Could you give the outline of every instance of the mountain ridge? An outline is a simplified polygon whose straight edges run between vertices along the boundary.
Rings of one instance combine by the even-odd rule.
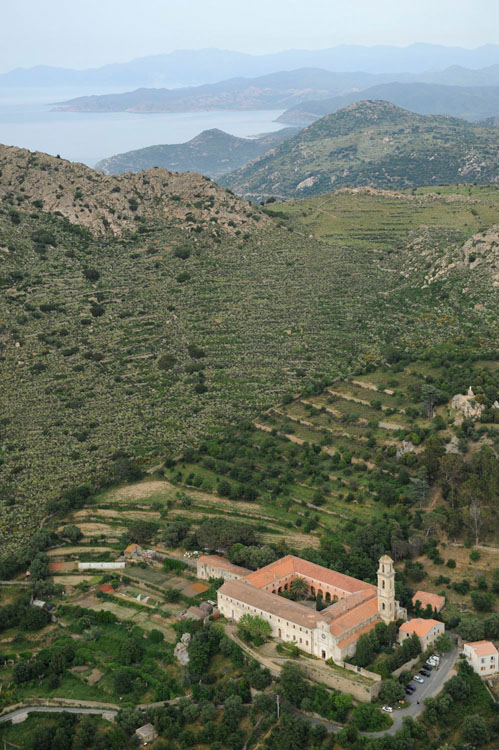
[[[160,144],[111,156],[98,162],[94,168],[107,174],[115,174],[125,172],[136,172],[155,167],[161,167],[171,171],[195,171],[215,179],[242,166],[266,152],[297,132],[296,128],[290,127],[255,138],[243,138],[231,135],[217,128],[204,131],[185,143],[177,144]]]
[[[177,50],[170,53],[139,58],[123,63],[112,63],[82,71],[51,66],[36,66],[32,68],[18,68],[0,75],[0,85],[156,85],[160,84],[195,85],[221,80],[229,68],[236,75],[263,75],[285,69],[304,67],[319,67],[340,71],[369,70],[375,73],[394,73],[402,70],[412,73],[432,69],[440,69],[455,65],[478,68],[499,63],[499,45],[483,45],[474,49],[419,43],[403,47],[380,45],[369,47],[358,45],[343,45],[321,50],[290,50],[262,55],[254,55],[226,50],[209,49],[195,50]],[[199,70],[203,71],[201,81]]]
[[[433,115],[418,115],[386,102],[374,100],[357,102],[316,121],[266,155],[225,177],[222,182],[238,194],[259,200],[273,196],[284,198],[306,197],[344,187],[356,187],[367,185],[395,190],[424,185],[463,182],[494,183],[498,181],[499,136],[493,129],[473,124],[457,118]]]
[[[420,114],[446,114],[474,121],[489,117],[499,110],[499,86],[453,86],[425,83],[390,82],[386,84],[381,84],[356,92],[352,92],[331,98],[301,103],[288,110],[277,118],[278,122],[294,124],[309,124],[324,115],[333,113],[352,103],[366,99],[374,99],[388,101],[398,106]]]
[[[98,233],[119,235],[135,231],[142,222],[167,219],[190,227],[209,228],[212,233],[222,230],[230,234],[256,224],[248,215],[246,204],[207,178],[195,173],[173,173],[161,168],[151,170],[146,174],[104,175],[82,164],[11,146],[0,145],[0,199],[9,200],[17,184],[22,184],[21,206],[26,202],[45,212],[57,213],[72,222]],[[210,222],[215,201],[218,209],[217,226]],[[269,221],[264,215],[258,218],[262,225]]]

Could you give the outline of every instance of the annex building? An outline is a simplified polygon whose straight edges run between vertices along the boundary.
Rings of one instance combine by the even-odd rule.
[[[224,616],[237,622],[244,614],[257,615],[271,624],[273,637],[286,641],[293,641],[303,650],[320,658],[341,661],[354,654],[358,638],[373,628],[379,622],[387,623],[406,616],[406,612],[395,599],[395,573],[392,559],[387,555],[380,557],[377,586],[331,570],[294,556],[289,555],[265,567],[232,580],[227,580],[218,591],[218,608]],[[279,595],[282,591],[289,591],[290,585],[295,578],[302,578],[307,582],[310,596],[320,595],[329,605],[320,612],[302,603],[292,601]]]

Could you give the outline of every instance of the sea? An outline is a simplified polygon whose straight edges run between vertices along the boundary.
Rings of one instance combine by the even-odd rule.
[[[184,143],[206,129],[217,128],[236,136],[252,137],[281,129],[283,125],[274,121],[284,110],[226,111],[145,114],[127,113],[85,113],[53,111],[56,104],[72,98],[94,94],[119,93],[120,89],[91,88],[27,88],[0,87],[0,143],[44,152],[93,167],[101,159],[117,154],[157,144]]]

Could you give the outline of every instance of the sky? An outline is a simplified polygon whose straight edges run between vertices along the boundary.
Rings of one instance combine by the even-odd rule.
[[[499,0],[2,0],[0,36],[0,73],[16,67],[29,67],[40,64],[84,68],[182,49],[216,48],[236,50],[258,54],[289,49],[318,49],[343,44],[375,45],[380,44],[403,46],[416,42],[423,42],[472,48],[497,41],[499,26]]]

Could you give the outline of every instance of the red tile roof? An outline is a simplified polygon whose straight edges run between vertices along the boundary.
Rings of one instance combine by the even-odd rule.
[[[416,633],[421,638],[425,637],[432,629],[433,627],[438,626],[444,627],[443,623],[432,619],[414,618],[400,625],[400,631],[410,634]]]
[[[375,616],[378,612],[378,604],[377,597],[374,593],[371,598],[355,607],[333,620],[330,625],[330,631],[335,636],[340,636],[341,634],[359,626],[364,622]]]
[[[435,609],[438,613],[443,608],[446,602],[445,597],[436,594],[418,590],[412,598],[412,602],[415,607],[418,600],[422,608],[426,608],[429,603],[433,609]]]
[[[247,576],[246,580],[256,587],[261,588],[278,581],[283,578],[290,575],[306,577],[312,579],[318,584],[322,584],[326,588],[331,587],[347,594],[352,593],[368,588],[375,590],[374,586],[365,582],[323,567],[306,560],[291,555],[287,556]]]
[[[484,640],[473,642],[464,643],[464,645],[472,648],[477,656],[492,656],[498,653],[498,651],[492,642]]]
[[[228,559],[218,555],[202,555],[197,559],[201,562],[232,572],[241,576],[246,576],[252,572],[249,569],[232,564]]]
[[[368,632],[374,628],[377,623],[381,621],[379,617],[376,620],[364,626],[348,636],[338,642],[339,648],[343,649],[350,645],[354,642],[358,640],[360,636]]]
[[[242,580],[226,581],[218,591],[220,593],[251,606],[305,627],[311,629],[315,628],[317,623],[321,618],[317,611],[298,603],[256,587]]]

